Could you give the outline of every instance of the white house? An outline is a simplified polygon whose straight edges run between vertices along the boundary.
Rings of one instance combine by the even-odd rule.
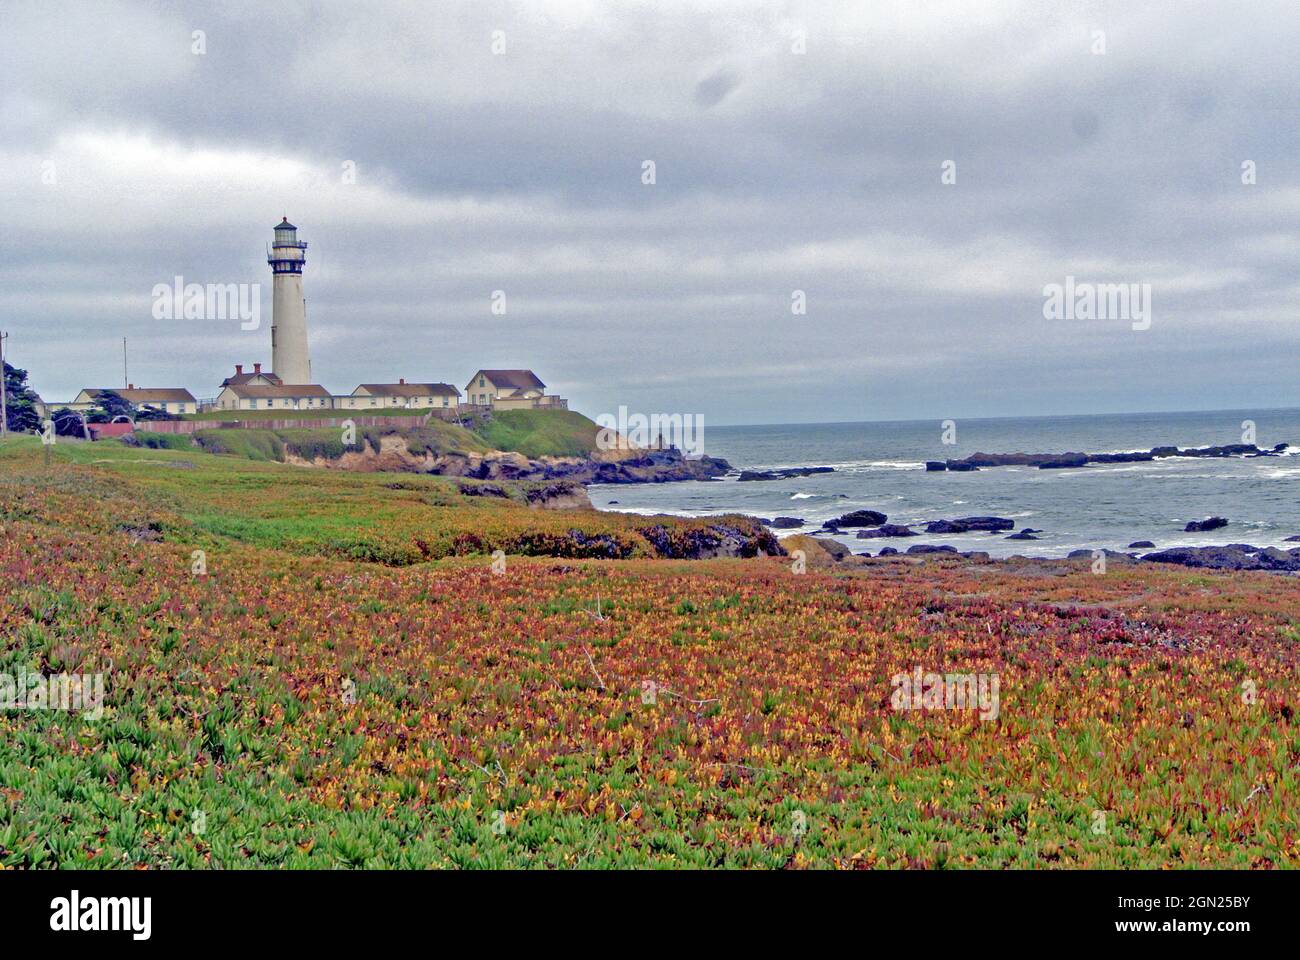
[[[530,370],[517,369],[513,370],[482,369],[478,371],[466,386],[466,403],[478,406],[488,406],[500,410],[542,408],[567,409],[567,401],[558,396],[545,394],[545,384]]]
[[[394,384],[361,384],[349,396],[334,396],[334,408],[339,409],[377,411],[396,408],[407,409],[456,409],[460,402],[460,391],[447,383],[407,383],[403,378]]]
[[[197,413],[198,405],[196,398],[185,388],[137,388],[131,383],[126,389],[102,388],[86,388],[79,392],[72,402],[66,405],[70,409],[84,412],[97,406],[101,395],[107,393],[115,393],[136,407],[150,407],[172,414],[190,414]]]
[[[225,386],[216,399],[215,408],[221,410],[319,410],[323,412],[332,408],[333,402],[331,395],[323,386],[312,384],[283,384],[277,385],[245,384]]]

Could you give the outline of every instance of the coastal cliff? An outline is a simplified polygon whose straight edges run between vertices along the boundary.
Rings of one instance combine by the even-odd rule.
[[[383,435],[358,437],[357,445],[340,453],[317,451],[306,457],[287,442],[283,456],[285,462],[302,466],[362,472],[408,472],[482,480],[539,481],[569,480],[579,484],[656,483],[689,480],[712,480],[733,471],[728,461],[711,457],[690,460],[677,450],[596,451],[586,457],[527,457],[520,453],[496,450],[439,452],[411,444],[405,435],[397,432]]]

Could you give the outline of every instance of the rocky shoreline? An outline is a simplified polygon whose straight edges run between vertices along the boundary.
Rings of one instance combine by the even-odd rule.
[[[1059,469],[1083,467],[1092,464],[1145,462],[1170,458],[1210,458],[1278,456],[1288,449],[1289,443],[1280,443],[1266,450],[1254,444],[1235,444],[1195,448],[1180,448],[1176,446],[1153,447],[1149,450],[1123,453],[1094,454],[1073,452],[1029,454],[1025,453],[993,454],[978,452],[965,458],[926,462],[926,472],[969,472],[991,467],[1006,466],[1032,466],[1041,469]]]
[[[1100,554],[1107,562],[1130,563],[1152,563],[1222,571],[1256,571],[1300,575],[1300,547],[1287,550],[1243,544],[1215,546],[1179,547],[1146,554],[1108,550],[1074,550],[1064,557],[1029,557],[1017,554],[993,559],[987,551],[962,551],[950,544],[929,544],[915,545],[905,550],[885,546],[876,556],[869,553],[854,554],[840,542],[810,535],[796,535],[782,542],[783,550],[788,554],[796,550],[815,551],[817,555],[838,563],[850,562],[860,564],[883,560],[921,562],[932,557],[1016,567],[1024,564],[1059,566],[1081,561],[1095,563]]]
[[[357,471],[413,472],[460,478],[465,495],[507,496],[490,481],[524,482],[527,505],[542,509],[591,508],[585,489],[586,484],[660,483],[691,480],[714,481],[733,475],[741,482],[764,481],[834,472],[832,467],[809,467],[764,471],[737,471],[725,459],[710,457],[689,460],[677,449],[639,451],[612,456],[530,458],[509,452],[439,454],[411,452],[400,435],[386,435],[377,448],[367,443],[339,458],[288,459],[301,465]],[[1029,527],[1013,533],[1015,520],[993,516],[942,518],[926,522],[923,530],[889,522],[886,514],[864,508],[826,521],[821,528],[794,538],[837,560],[871,558],[869,553],[855,554],[842,544],[824,537],[855,531],[855,539],[870,540],[976,532],[1007,533],[1007,540],[1036,540],[1042,531]],[[1286,549],[1239,544],[1156,549],[1152,541],[1134,541],[1128,549],[1151,549],[1149,554],[1103,550],[1104,556],[1122,562],[1154,562],[1199,568],[1300,573],[1300,547]],[[1132,462],[1173,457],[1276,456],[1289,447],[1284,442],[1266,451],[1250,444],[1200,448],[1158,447],[1146,452],[1126,454],[975,454],[963,460],[927,462],[927,470],[963,471],[1003,465],[1031,465],[1046,469],[1095,463]],[[802,517],[749,518],[761,524],[758,534],[722,526],[701,535],[702,542],[682,545],[655,544],[661,555],[684,557],[778,555],[788,552],[769,530],[796,530],[808,524]],[[962,551],[950,544],[916,544],[904,550],[885,546],[876,557],[954,556],[976,561],[990,561],[986,551]],[[1187,523],[1184,532],[1210,531],[1229,525],[1226,518],[1212,517]],[[1071,551],[1063,560],[1092,559],[1094,550]],[[1031,561],[1016,555],[995,562]]]
[[[1099,552],[1107,558],[1124,562],[1145,562],[1173,564],[1197,568],[1300,573],[1300,546],[1294,548],[1262,547],[1242,543],[1155,549],[1152,541],[1135,541],[1129,545],[1130,550],[1151,549],[1149,554],[1108,550],[1076,550],[1057,560],[1094,559]],[[852,557],[871,558],[871,553],[853,554],[845,545],[826,537],[845,534],[845,528],[856,528],[855,539],[907,538],[921,534],[907,525],[890,524],[886,515],[877,511],[859,510],[825,522],[821,528],[809,534],[798,534],[786,541],[793,544],[808,543],[840,560]],[[928,534],[958,534],[972,532],[1005,532],[1015,529],[1015,520],[991,515],[929,521],[923,531]],[[1031,559],[1017,555],[992,561],[987,551],[963,551],[951,544],[916,544],[904,550],[886,546],[875,557],[913,557],[929,555],[950,555],[974,560],[997,562],[1027,561]],[[806,524],[801,518],[782,517],[773,519],[755,518],[771,529],[795,529]],[[1202,521],[1191,521],[1183,532],[1220,529],[1230,522],[1223,517],[1212,517]],[[1027,527],[1003,538],[1009,540],[1037,540],[1041,530]],[[1300,542],[1298,535],[1287,539],[1292,542]]]

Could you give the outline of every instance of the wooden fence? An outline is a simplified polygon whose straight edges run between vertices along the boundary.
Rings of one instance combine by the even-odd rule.
[[[359,427],[380,427],[389,426],[404,427],[421,426],[429,420],[428,416],[339,415],[330,417],[308,418],[274,418],[219,421],[210,420],[138,421],[134,429],[139,432],[153,432],[169,434],[192,434],[198,430],[213,429],[264,429],[271,430],[340,428],[347,420]]]

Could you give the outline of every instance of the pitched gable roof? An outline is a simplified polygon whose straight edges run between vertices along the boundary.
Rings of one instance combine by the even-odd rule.
[[[544,389],[545,385],[531,370],[523,369],[482,369],[471,380],[471,384],[480,375],[484,376],[498,388],[510,388],[523,390],[532,389]]]
[[[323,386],[312,384],[307,385],[295,384],[270,386],[266,385],[232,385],[226,387],[239,397],[249,399],[290,399],[304,397],[330,397],[331,395]]]
[[[231,386],[248,384],[252,381],[258,379],[264,379],[268,381],[272,384],[282,384],[281,378],[273,373],[267,372],[246,372],[228,377],[222,382],[222,386]]]
[[[97,388],[84,391],[92,398],[97,399],[105,393],[115,393],[132,404],[168,402],[177,402],[192,403],[196,402],[195,397],[185,388],[123,388],[119,389],[105,388]]]
[[[460,396],[460,391],[452,385],[444,383],[400,383],[398,384],[360,384],[353,394],[363,389],[371,396],[402,397],[429,396]]]

